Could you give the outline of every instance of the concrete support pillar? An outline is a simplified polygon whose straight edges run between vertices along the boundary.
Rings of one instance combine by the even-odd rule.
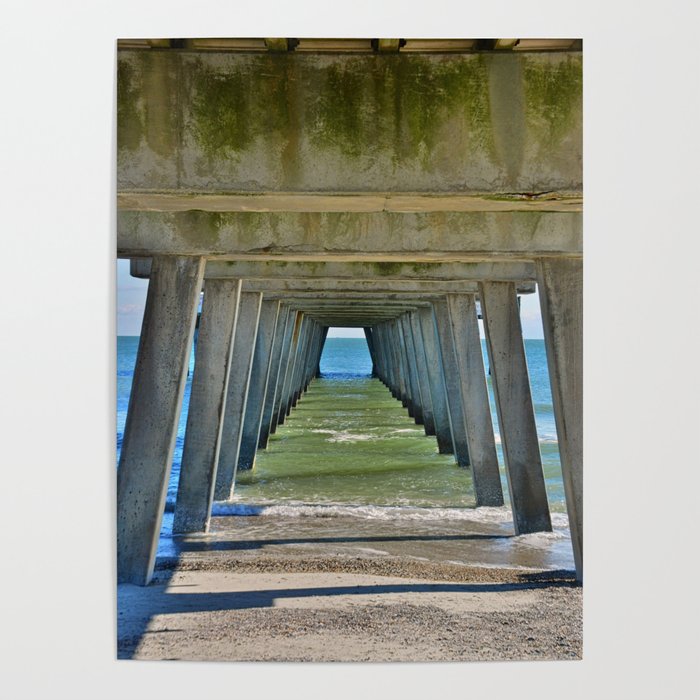
[[[475,294],[450,294],[446,297],[458,371],[460,378],[460,387],[465,417],[476,500],[478,506],[500,506],[504,503],[492,422],[477,316]]]
[[[399,368],[403,393],[403,405],[407,410],[409,416],[413,418],[415,415],[413,404],[413,398],[407,349],[401,326],[399,319],[395,319],[392,323],[399,362]]]
[[[315,375],[317,378],[321,378],[320,360],[322,356],[329,329],[326,325],[322,330],[322,333],[318,355],[317,363]]]
[[[317,322],[312,321],[307,358],[304,366],[303,387],[302,394],[308,390],[308,386],[312,379],[317,375],[320,358],[320,354],[323,329]]]
[[[241,280],[212,279],[206,282],[198,339],[195,351],[195,367],[192,381],[185,436],[173,525],[173,533],[204,532],[208,530],[218,462],[235,328],[241,287]]]
[[[372,363],[371,377],[378,377],[377,365],[376,352],[374,346],[374,342],[372,334],[372,327],[365,327],[363,329],[369,352]]]
[[[407,407],[408,403],[406,393],[406,389],[401,359],[401,353],[395,321],[391,321],[387,323],[389,335],[389,344],[393,360],[392,363],[394,370],[394,381],[397,400],[401,401],[403,407]]]
[[[291,351],[290,363],[288,367],[288,375],[286,379],[286,386],[280,413],[279,424],[283,424],[285,419],[290,413],[296,385],[297,373],[301,349],[305,336],[305,331],[308,324],[308,317],[302,313],[298,316],[298,327],[295,331]]]
[[[205,265],[204,258],[165,256],[154,257],[132,386],[117,477],[117,581],[146,585],[151,582],[176,437]]]
[[[422,400],[424,428],[426,435],[431,436],[436,435],[431,388],[428,373],[427,361],[420,324],[417,312],[409,312],[409,320],[411,328],[411,332],[416,354],[416,363],[418,375],[419,388]]]
[[[270,424],[270,434],[274,434],[279,420],[279,414],[281,410],[283,393],[286,381],[290,358],[290,353],[294,331],[295,330],[299,311],[290,309],[282,345],[280,360],[280,367],[278,377],[278,383],[275,392],[275,396]]]
[[[383,374],[384,372],[383,382],[394,398],[395,396],[393,387],[392,366],[392,362],[389,351],[386,328],[386,321],[379,324],[377,329],[380,353],[382,360]]]
[[[289,416],[292,410],[296,405],[300,397],[303,390],[304,371],[308,357],[308,352],[312,326],[313,323],[310,317],[306,316],[302,322],[301,330],[295,358],[295,363],[291,389],[292,389],[290,399],[287,408],[286,415]]]
[[[454,450],[453,446],[452,435],[441,356],[433,315],[433,309],[429,307],[423,307],[418,310],[418,315],[426,360],[427,372],[432,400],[434,422],[439,454],[452,454]]]
[[[583,347],[583,264],[581,259],[539,259],[537,263],[538,283],[547,357],[569,522],[578,581],[583,579]]]
[[[450,421],[455,459],[458,465],[465,467],[470,466],[470,456],[465,413],[461,393],[461,386],[462,382],[456,358],[455,345],[450,324],[447,302],[445,298],[434,300],[433,306],[436,330],[438,336],[444,376],[448,410],[450,414]]]
[[[266,394],[276,327],[280,304],[279,300],[263,300],[261,306],[254,354],[243,425],[237,465],[238,469],[247,470],[253,467],[259,439],[265,398]]]
[[[270,434],[273,410],[278,392],[283,356],[283,347],[287,334],[287,329],[293,312],[289,307],[281,306],[278,316],[273,346],[269,378],[266,393],[265,403],[262,417],[260,434],[258,444],[258,449],[266,449]]]
[[[286,413],[286,405],[293,366],[294,357],[299,330],[303,316],[302,312],[294,311],[291,325],[288,330],[289,336],[285,340],[285,344],[283,347],[283,372],[280,376],[281,381],[278,402],[274,411],[271,426],[271,434],[275,433],[277,425],[283,424]]]
[[[384,362],[384,356],[381,335],[381,329],[379,325],[371,327],[371,334],[374,352],[375,354],[375,366],[377,378],[386,386],[386,370]]]
[[[479,284],[482,311],[498,417],[516,534],[552,530],[540,454],[518,308],[514,284],[509,282],[484,282]]]
[[[262,299],[262,294],[257,292],[241,292],[239,310],[237,322],[227,395],[226,406],[214,498],[218,500],[229,500],[233,492],[244,418],[245,414]]]
[[[413,409],[415,423],[421,425],[424,423],[423,412],[423,399],[421,394],[418,374],[416,352],[410,325],[410,321],[407,313],[405,313],[399,318],[400,330],[405,343]]]

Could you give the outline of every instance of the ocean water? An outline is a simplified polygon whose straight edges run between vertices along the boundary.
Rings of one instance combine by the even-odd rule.
[[[503,532],[512,532],[512,515],[508,507],[476,509],[470,470],[456,466],[452,455],[439,455],[434,437],[428,437],[378,379],[371,378],[371,362],[365,339],[328,338],[321,359],[321,377],[314,379],[290,416],[270,439],[267,450],[257,452],[254,469],[239,473],[232,501],[214,504],[213,516],[273,516],[303,530],[302,520],[324,518],[324,528],[334,518],[346,528],[349,518],[357,530],[388,522],[409,529],[420,523],[423,532],[444,532],[446,522],[459,529],[464,524],[492,526]],[[554,534],[516,538],[529,547],[545,546],[551,550],[547,563],[553,566],[571,565],[565,502],[543,339],[524,341],[548,499],[554,526]],[[120,449],[139,338],[118,337],[117,368],[117,451]],[[192,353],[168,491],[162,537],[168,539],[178,482],[194,357]],[[507,504],[508,493],[491,382],[487,375],[502,481]],[[484,342],[484,364],[489,367]]]

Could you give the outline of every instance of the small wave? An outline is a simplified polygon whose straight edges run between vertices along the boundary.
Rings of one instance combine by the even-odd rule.
[[[362,433],[358,434],[353,434],[348,431],[339,431],[327,429],[313,429],[311,432],[315,433],[328,434],[332,437],[327,438],[327,442],[336,443],[349,443],[372,440],[376,439],[376,436]]]
[[[339,517],[354,517],[364,519],[389,521],[394,520],[414,520],[418,521],[457,520],[491,524],[506,524],[513,521],[511,509],[507,507],[451,508],[404,506],[387,506],[332,504],[321,505],[300,503],[270,504],[247,504],[232,502],[218,502],[213,504],[212,515],[217,516],[271,516],[328,518]],[[568,519],[565,513],[551,513],[552,525],[559,530],[568,529]]]

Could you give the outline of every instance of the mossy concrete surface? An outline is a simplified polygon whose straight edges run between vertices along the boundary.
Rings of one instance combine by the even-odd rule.
[[[121,50],[118,57],[118,190],[238,192],[459,192],[502,193],[580,192],[582,180],[582,55],[576,52],[436,55],[402,54],[361,55],[202,53],[184,50],[151,51]]]
[[[582,247],[582,213],[503,212],[359,213],[277,213],[243,212],[224,213],[197,211],[179,212],[121,211],[118,216],[118,253],[124,257],[146,257],[159,254],[200,255],[215,257],[257,256],[277,259],[322,255],[325,261],[355,259],[377,260],[374,276],[393,276],[397,271],[392,261],[419,264],[442,256],[442,260],[488,260],[495,256],[530,258],[545,254],[581,255]],[[412,276],[421,277],[425,270],[417,269]]]

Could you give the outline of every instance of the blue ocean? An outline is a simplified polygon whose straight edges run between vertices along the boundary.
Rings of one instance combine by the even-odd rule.
[[[321,361],[321,377],[314,380],[285,423],[270,438],[267,450],[258,452],[253,470],[239,473],[231,502],[214,504],[214,516],[269,514],[299,522],[299,515],[361,519],[365,524],[380,520],[435,522],[436,528],[450,521],[494,524],[506,531],[513,525],[509,507],[476,509],[469,470],[456,465],[452,456],[438,454],[435,437],[428,437],[378,379],[371,378],[371,360],[364,338],[327,338]],[[550,387],[543,340],[524,340],[546,486],[555,532],[550,535],[523,536],[528,547],[548,547],[549,565],[572,567],[568,527]],[[119,336],[117,348],[117,453],[120,451],[139,337]],[[176,496],[194,360],[192,353],[168,491],[162,535],[167,541]],[[508,491],[491,382],[487,377],[504,493],[508,504]],[[484,365],[489,365],[483,340]]]

